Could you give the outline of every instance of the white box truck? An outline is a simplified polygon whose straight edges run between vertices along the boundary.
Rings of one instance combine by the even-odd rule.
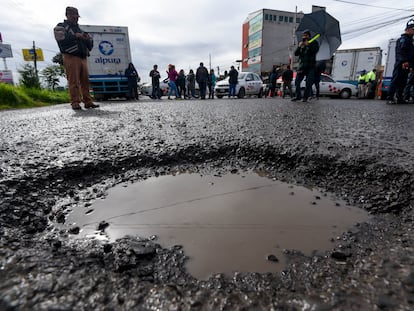
[[[122,98],[128,96],[128,90],[127,79],[124,75],[125,70],[131,61],[131,55],[128,31],[128,27],[118,26],[82,25],[79,27],[90,34],[93,38],[94,45],[88,60],[89,75],[91,87],[96,100],[104,100],[117,97]]]
[[[395,51],[397,40],[398,39],[390,39],[388,44],[387,55],[385,66],[381,83],[381,99],[386,99],[391,83],[392,76],[395,62],[396,51]]]
[[[378,72],[381,66],[382,56],[382,51],[380,47],[374,47],[370,48],[362,48],[354,49],[338,50],[334,55],[332,69],[332,77],[336,80],[340,82],[346,82],[354,84],[358,84],[358,78],[362,70],[366,70],[368,72],[375,68]]]

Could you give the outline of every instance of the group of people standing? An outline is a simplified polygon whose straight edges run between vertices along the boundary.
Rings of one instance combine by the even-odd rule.
[[[377,78],[376,74],[376,70],[375,68],[368,72],[365,69],[361,71],[361,73],[358,79],[358,95],[357,95],[359,99],[367,98],[371,99],[375,97],[376,84]]]
[[[168,95],[168,99],[172,99],[173,93],[176,99],[182,99],[197,98],[196,93],[196,81],[199,87],[199,95],[200,99],[206,99],[207,89],[208,89],[209,98],[214,98],[214,89],[217,79],[213,69],[208,70],[204,65],[202,61],[195,74],[192,68],[187,75],[182,68],[178,73],[174,65],[169,64],[167,72],[169,90]],[[151,77],[152,87],[152,99],[160,99],[162,95],[162,91],[160,89],[160,80],[161,76],[157,65],[154,65],[153,70],[150,71],[149,76]]]

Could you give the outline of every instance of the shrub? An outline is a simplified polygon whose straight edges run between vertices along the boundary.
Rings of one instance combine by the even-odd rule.
[[[28,96],[25,92],[20,89],[8,84],[0,83],[0,108],[26,107],[35,106],[35,101]]]
[[[8,84],[0,83],[0,109],[15,108],[20,108],[41,106],[57,104],[66,103],[70,102],[70,98],[67,91],[53,91],[41,89],[21,87],[17,87]]]

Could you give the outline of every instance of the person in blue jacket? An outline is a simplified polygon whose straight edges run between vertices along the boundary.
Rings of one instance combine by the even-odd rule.
[[[387,99],[387,104],[402,104],[406,103],[403,97],[403,92],[406,85],[410,67],[413,66],[414,60],[414,45],[413,41],[414,29],[414,20],[412,19],[407,22],[405,31],[397,41],[395,52],[395,63],[390,87]]]
[[[210,69],[209,77],[207,85],[208,85],[209,93],[209,99],[214,99],[214,89],[216,84],[216,80],[217,80],[216,76],[214,72],[214,69]]]
[[[129,63],[129,64],[125,71],[124,75],[127,77],[128,81],[128,93],[129,99],[134,99],[138,100],[139,99],[138,90],[138,85],[139,79],[140,79],[137,71],[132,63]]]

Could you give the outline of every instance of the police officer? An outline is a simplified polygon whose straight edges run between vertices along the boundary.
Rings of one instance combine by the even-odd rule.
[[[366,82],[365,97],[368,98],[372,99],[375,98],[376,82],[376,70],[375,68],[366,74]]]
[[[366,76],[366,71],[364,68],[361,72],[360,76],[358,80],[358,98],[360,99],[364,98],[365,94],[366,80],[367,74]]]
[[[405,31],[397,41],[396,48],[396,59],[390,88],[387,100],[387,104],[401,104],[405,103],[403,96],[403,92],[406,84],[410,66],[413,66],[414,58],[414,46],[413,42],[414,28],[414,20],[412,19],[407,22]],[[397,101],[394,100],[394,95],[396,95]]]

